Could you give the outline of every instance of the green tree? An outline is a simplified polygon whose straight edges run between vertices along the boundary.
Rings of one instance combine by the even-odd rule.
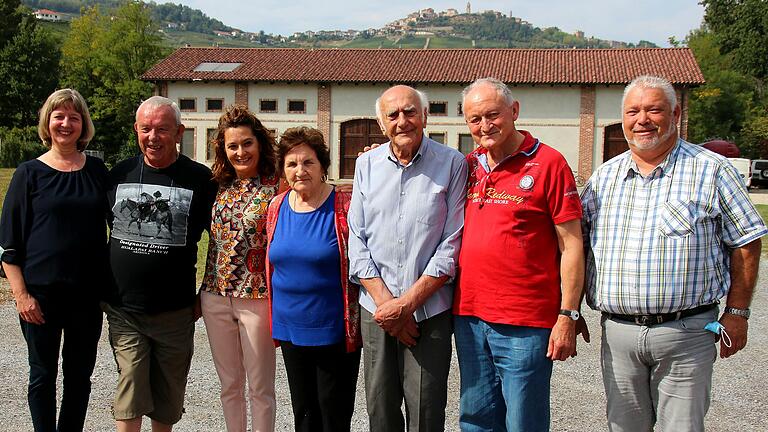
[[[689,110],[689,138],[695,142],[702,142],[715,138],[721,138],[738,142],[743,125],[747,118],[754,103],[755,96],[753,80],[733,69],[731,56],[720,54],[720,46],[714,34],[705,27],[690,33],[685,42],[693,52],[706,80],[706,84],[693,90],[691,94]]]
[[[4,46],[0,47],[0,106],[0,126],[11,127],[21,127],[37,124],[37,112],[42,103],[55,88],[58,81],[58,67],[60,56],[57,41],[44,29],[38,25],[34,17],[25,12],[15,30],[14,35]]]
[[[705,21],[714,34],[719,44],[722,54],[732,54],[735,66],[742,72],[762,80],[768,79],[768,24],[768,1],[764,0],[701,0],[705,8]]]
[[[126,2],[109,17],[103,16],[97,8],[88,9],[80,18],[73,21],[70,36],[64,43],[62,65],[65,74],[62,82],[77,88],[88,98],[97,133],[93,141],[94,148],[104,150],[106,161],[113,162],[138,152],[132,127],[135,109],[141,101],[152,95],[152,85],[139,79],[142,74],[166,55],[157,26],[151,19],[147,6],[141,2],[132,0]]]
[[[768,115],[764,113],[761,115],[753,115],[747,123],[742,131],[740,146],[744,157],[752,159],[760,159],[765,158],[768,153]]]
[[[33,126],[22,128],[14,128],[8,129],[4,128],[0,128],[0,167],[5,168],[15,168],[22,162],[36,158],[48,150],[41,142],[37,134],[37,128]]]
[[[14,36],[21,22],[23,16],[24,16],[20,1],[18,0],[0,0],[0,48],[6,45]]]

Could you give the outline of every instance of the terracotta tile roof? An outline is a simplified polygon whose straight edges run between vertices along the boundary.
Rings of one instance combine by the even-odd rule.
[[[507,83],[524,84],[625,84],[638,75],[649,73],[662,76],[679,85],[698,85],[706,82],[692,52],[687,48],[621,49],[431,49],[425,50],[403,49],[308,49],[230,48],[181,48],[147,71],[141,78],[149,81],[182,80],[267,81],[309,82],[468,83],[479,77],[493,76]],[[202,62],[236,62],[243,64],[232,72],[194,72],[195,68]]]

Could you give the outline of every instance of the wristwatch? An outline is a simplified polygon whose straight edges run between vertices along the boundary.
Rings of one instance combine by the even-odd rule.
[[[724,313],[725,313],[742,317],[746,319],[749,319],[751,313],[749,308],[744,309],[740,309],[728,306],[727,305],[724,309]]]
[[[576,321],[579,319],[581,315],[580,315],[579,311],[575,310],[560,309],[559,314],[562,315],[567,316],[573,320]]]

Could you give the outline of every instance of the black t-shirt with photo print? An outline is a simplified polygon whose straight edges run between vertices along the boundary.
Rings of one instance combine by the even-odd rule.
[[[166,168],[156,169],[144,163],[142,155],[121,162],[110,171],[111,186],[108,197],[112,214],[110,226],[110,259],[114,285],[108,300],[110,304],[132,312],[152,314],[176,310],[193,305],[196,293],[196,276],[197,244],[204,230],[209,230],[211,210],[217,187],[208,168],[181,154],[175,163]]]

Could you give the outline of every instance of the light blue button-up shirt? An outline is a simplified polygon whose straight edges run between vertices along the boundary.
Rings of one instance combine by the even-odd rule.
[[[423,274],[435,277],[449,276],[449,281],[429,298],[414,314],[416,321],[421,321],[451,308],[453,299],[453,279],[456,274],[464,217],[464,205],[466,193],[467,165],[464,156],[457,151],[424,137],[416,154],[408,165],[402,165],[393,154],[389,143],[367,152],[357,159],[352,199],[348,219],[350,232],[349,241],[350,279],[357,284],[362,279],[381,277],[394,297],[401,297]],[[360,305],[371,313],[375,312],[376,306],[371,296],[362,288],[360,295]]]

